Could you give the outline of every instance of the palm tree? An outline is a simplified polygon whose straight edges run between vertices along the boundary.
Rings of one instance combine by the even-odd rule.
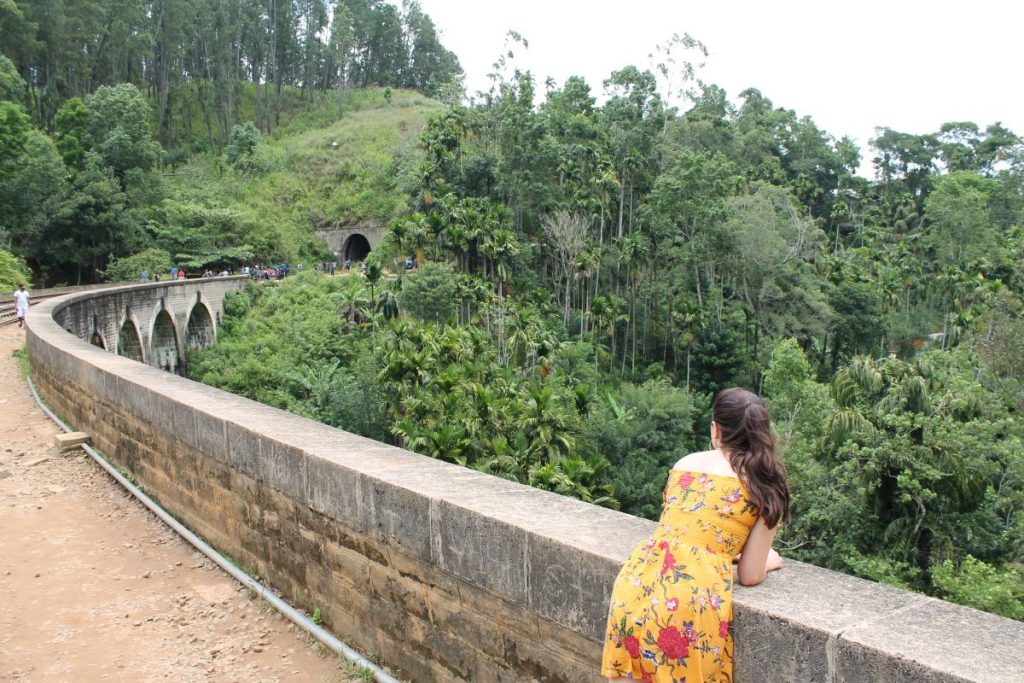
[[[571,432],[572,422],[572,415],[566,406],[572,405],[571,400],[567,400],[553,390],[551,386],[546,385],[530,390],[521,411],[522,419],[521,427],[535,450],[540,454],[551,460],[571,451],[575,443],[575,439]]]
[[[486,236],[481,247],[481,251],[489,265],[490,274],[496,278],[496,290],[499,297],[504,297],[505,283],[509,280],[511,272],[511,263],[520,251],[519,241],[513,231],[503,228],[498,228]]]
[[[580,307],[582,313],[580,317],[580,337],[582,338],[586,333],[586,325],[590,312],[590,286],[589,281],[592,274],[599,261],[599,257],[596,249],[590,248],[581,253],[575,264],[575,269],[581,281],[580,292]]]
[[[354,325],[363,318],[363,309],[369,302],[366,289],[359,278],[350,276],[347,288],[341,292],[342,314],[347,321],[350,327]]]
[[[313,418],[321,421],[325,421],[327,409],[335,383],[336,378],[341,362],[339,358],[328,364],[320,364],[314,365],[304,364],[299,371],[294,371],[289,374],[289,378],[300,386],[313,408]]]
[[[707,318],[706,311],[695,301],[688,298],[682,303],[682,310],[674,312],[674,316],[681,325],[683,330],[682,339],[686,347],[686,386],[689,391],[690,385],[692,344],[696,337],[696,331],[704,330],[707,325]]]
[[[631,367],[635,372],[636,348],[636,304],[637,292],[640,280],[640,273],[636,268],[647,255],[649,250],[649,242],[641,233],[634,232],[617,240],[620,262],[625,262],[627,266],[627,295],[629,303],[629,316],[627,322],[626,338],[628,339],[631,327],[633,332],[632,349],[632,360]],[[622,369],[624,373],[626,356],[623,352],[622,363]]]
[[[595,366],[598,366],[598,359],[596,333],[598,329],[604,331],[609,341],[610,353],[613,361],[615,354],[616,328],[619,323],[629,321],[624,312],[626,301],[614,295],[604,296],[595,296],[592,306],[592,311],[595,321],[594,334],[595,356]]]

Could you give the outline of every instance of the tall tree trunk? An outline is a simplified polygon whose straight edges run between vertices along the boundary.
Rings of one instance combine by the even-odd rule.
[[[112,9],[103,30],[99,45],[94,56],[89,70],[90,74],[86,87],[88,92],[92,92],[99,77],[98,71],[101,58],[105,49],[110,30],[116,15],[116,11]]]
[[[214,135],[213,124],[210,113],[207,100],[203,91],[204,86],[197,82],[196,87],[196,100],[201,110],[203,116],[203,120],[206,128],[208,139],[211,149],[216,149],[216,140]]]
[[[264,115],[265,133],[268,135],[272,134],[273,127],[271,121],[272,96],[270,79],[269,78],[263,82],[264,94]]]
[[[271,14],[270,18],[271,32],[270,34],[271,73],[272,78],[267,81],[273,80],[273,98],[274,126],[280,125],[279,110],[280,80],[278,57],[277,53],[278,39],[278,9],[277,0],[271,0]],[[268,119],[268,134],[271,132]]]
[[[263,123],[261,95],[260,72],[259,68],[254,62],[253,67],[253,81],[255,88],[255,121],[257,129],[263,131]]]
[[[617,237],[620,238],[623,236],[624,212],[625,204],[626,178],[626,173],[624,169],[620,179],[620,194],[619,209],[617,233]]]

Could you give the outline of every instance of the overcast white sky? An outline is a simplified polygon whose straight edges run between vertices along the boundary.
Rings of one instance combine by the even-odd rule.
[[[487,75],[502,50],[507,30],[519,31],[529,42],[529,51],[516,57],[516,64],[533,71],[540,93],[545,78],[552,77],[560,84],[570,75],[582,75],[599,98],[609,73],[630,64],[650,69],[649,53],[676,33],[688,33],[704,43],[710,51],[701,78],[724,87],[732,100],[746,87],[756,87],[775,104],[812,117],[817,125],[837,138],[847,134],[864,148],[877,127],[884,126],[910,133],[934,132],[946,121],[973,121],[983,127],[998,120],[1018,134],[1024,134],[1024,5],[1014,0],[973,0],[969,2],[903,0],[838,2],[802,0],[752,1],[634,0],[626,2],[569,0],[516,0],[512,1],[420,0],[421,8],[430,15],[441,32],[443,43],[457,54],[466,75],[467,92],[489,89]]]

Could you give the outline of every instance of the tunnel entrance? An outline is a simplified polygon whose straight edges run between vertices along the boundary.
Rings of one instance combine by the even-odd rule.
[[[117,350],[117,354],[139,362],[144,362],[142,344],[138,331],[132,320],[128,318],[121,327],[118,338]]]
[[[106,346],[104,341],[101,335],[96,331],[94,331],[91,336],[89,340],[90,344],[97,347],[106,350]]]
[[[371,249],[369,242],[366,237],[360,234],[352,234],[346,241],[343,250],[343,258],[348,260],[353,264],[361,262],[365,260]]]
[[[166,310],[161,310],[157,315],[153,328],[151,356],[152,363],[161,369],[177,374],[183,374],[183,369],[181,365],[173,320]]]
[[[215,328],[208,310],[204,304],[197,303],[191,311],[187,326],[187,348],[192,349],[202,349],[214,343],[215,339]]]

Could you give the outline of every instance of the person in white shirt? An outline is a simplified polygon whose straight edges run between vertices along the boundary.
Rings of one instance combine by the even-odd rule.
[[[29,293],[25,288],[25,283],[19,284],[19,289],[14,292],[14,298],[17,317],[20,329],[24,326],[24,320],[29,308]]]

